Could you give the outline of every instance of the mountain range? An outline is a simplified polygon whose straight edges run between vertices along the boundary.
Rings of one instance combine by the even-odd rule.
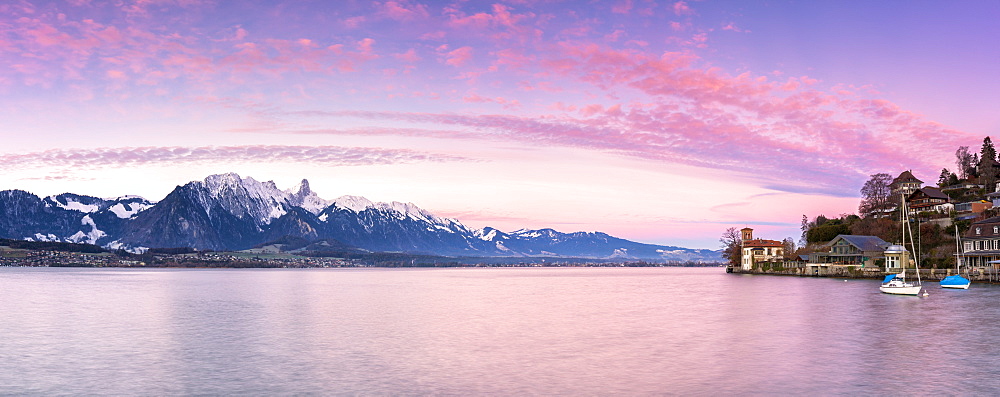
[[[325,200],[312,191],[306,179],[291,189],[281,190],[272,181],[262,182],[233,173],[215,175],[177,187],[158,203],[136,196],[104,198],[68,193],[42,198],[22,190],[0,191],[0,238],[86,243],[136,252],[151,248],[189,247],[201,250],[244,250],[289,238],[309,242],[336,242],[337,246],[372,252],[401,252],[451,256],[490,257],[562,257],[603,258],[611,260],[657,260],[677,262],[722,262],[719,251],[647,244],[625,240],[599,232],[562,233],[549,229],[504,232],[493,228],[471,229],[454,219],[439,217],[410,203],[390,202],[372,202],[360,196],[343,196],[334,200]]]

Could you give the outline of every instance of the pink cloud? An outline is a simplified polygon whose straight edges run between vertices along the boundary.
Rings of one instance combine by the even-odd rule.
[[[731,31],[742,33],[747,33],[751,31],[747,30],[746,30],[739,27],[734,24],[736,23],[731,22],[726,24],[721,28],[722,30]]]
[[[313,113],[333,117],[356,117],[455,126],[466,132],[454,137],[522,141],[603,150],[646,159],[740,172],[755,170],[749,177],[775,189],[800,192],[821,192],[840,195],[856,192],[857,182],[869,173],[911,168],[936,168],[950,159],[931,156],[926,153],[940,153],[939,147],[950,147],[961,134],[902,109],[888,101],[850,99],[812,89],[819,82],[807,76],[789,79],[795,88],[747,73],[732,77],[716,69],[699,69],[699,59],[690,53],[667,53],[655,57],[636,50],[615,50],[593,44],[563,44],[560,49],[538,63],[549,75],[579,79],[611,93],[624,88],[637,90],[649,96],[644,103],[555,107],[571,113],[528,116],[373,112]],[[468,95],[463,100],[486,103],[491,98]],[[418,135],[429,133],[425,130],[405,132]],[[441,130],[436,136],[452,134]],[[526,89],[535,87],[521,84]]]
[[[467,103],[496,103],[501,105],[505,108],[511,109],[520,107],[520,102],[514,99],[509,99],[501,97],[491,97],[493,98],[479,96],[478,94],[472,93],[474,94],[469,94],[463,97],[463,101]]]
[[[411,48],[404,53],[393,54],[394,57],[405,62],[413,63],[418,61],[421,59],[416,53],[415,49]]]
[[[462,47],[449,52],[446,55],[447,58],[445,62],[446,64],[454,66],[459,67],[463,65],[472,58],[472,48],[467,46],[466,47]]]
[[[435,31],[433,32],[426,33],[420,36],[420,40],[437,41],[443,40],[446,37],[447,33],[443,31]]]
[[[402,21],[406,21],[421,18],[427,18],[429,15],[426,5],[420,4],[414,4],[406,0],[402,1],[388,1],[380,5],[379,6],[379,14],[388,18]]]
[[[493,4],[491,13],[482,12],[467,16],[456,8],[446,8],[445,12],[449,16],[448,26],[458,29],[470,31],[487,36],[494,40],[501,42],[514,42],[525,43],[541,37],[542,31],[526,24],[537,16],[530,12],[517,14],[512,12],[507,6],[500,4]]]
[[[687,15],[691,15],[695,13],[688,5],[685,1],[678,1],[673,4],[672,8],[675,15],[680,16]]]
[[[349,29],[357,29],[368,19],[364,16],[354,16],[356,17],[347,18],[342,22],[345,27]]]
[[[618,14],[628,14],[631,10],[633,6],[632,0],[623,0],[615,4],[612,8],[612,12]]]

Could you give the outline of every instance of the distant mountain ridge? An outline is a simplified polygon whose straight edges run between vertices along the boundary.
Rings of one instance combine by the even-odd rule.
[[[304,245],[314,242],[375,252],[403,252],[450,256],[493,257],[574,257],[616,260],[655,260],[685,262],[722,262],[718,251],[638,243],[597,232],[562,233],[552,229],[520,230],[508,233],[492,228],[470,229],[457,220],[439,217],[410,203],[376,203],[359,196],[343,196],[333,200],[320,199],[305,179],[293,188],[281,191],[272,181],[262,182],[233,173],[215,175],[177,187],[159,202],[154,203],[135,195],[108,199],[68,193],[42,198],[21,190],[0,191],[0,238],[91,243],[114,249],[142,250],[149,248],[187,247],[216,250],[244,250],[269,242],[290,238]]]

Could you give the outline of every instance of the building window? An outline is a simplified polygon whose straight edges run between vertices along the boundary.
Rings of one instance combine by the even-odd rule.
[[[981,228],[979,227],[978,226],[975,230],[976,234],[979,235],[981,234]]]

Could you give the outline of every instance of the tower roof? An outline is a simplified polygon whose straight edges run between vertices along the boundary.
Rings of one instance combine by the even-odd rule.
[[[903,183],[922,183],[922,181],[918,179],[912,174],[910,170],[907,170],[902,172],[899,176],[894,179],[891,184],[895,185]]]

